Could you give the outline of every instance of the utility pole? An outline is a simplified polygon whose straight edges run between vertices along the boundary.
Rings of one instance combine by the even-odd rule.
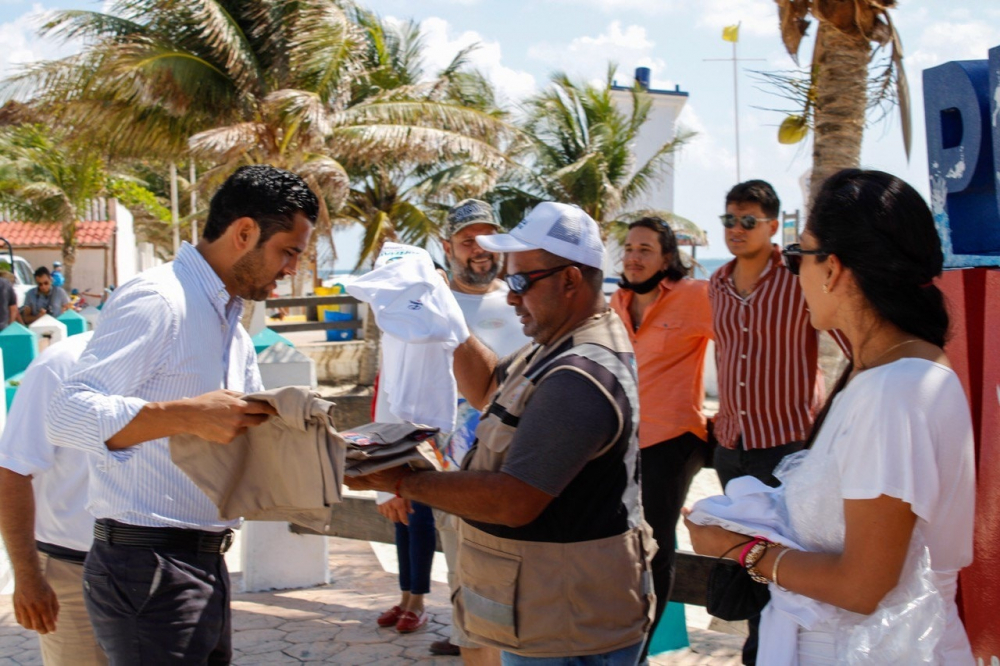
[[[189,165],[190,199],[190,208],[191,230],[192,245],[197,245],[198,241],[198,224],[195,215],[197,208],[196,175],[196,165],[192,159]]]
[[[170,189],[173,249],[174,258],[177,254],[180,246],[180,231],[179,222],[178,199],[177,168],[175,162],[170,162]]]

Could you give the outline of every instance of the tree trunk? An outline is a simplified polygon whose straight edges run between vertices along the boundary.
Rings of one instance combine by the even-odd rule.
[[[63,267],[64,283],[63,288],[68,294],[72,288],[74,267],[76,252],[76,237],[77,225],[74,212],[74,219],[61,223],[61,229],[62,247],[61,252]],[[107,285],[101,285],[102,290]],[[58,313],[52,315],[58,317]]]
[[[821,21],[816,40],[816,98],[813,164],[810,182],[810,206],[824,181],[839,170],[859,166],[867,102],[867,88],[870,45],[864,37],[843,33],[825,21]]]

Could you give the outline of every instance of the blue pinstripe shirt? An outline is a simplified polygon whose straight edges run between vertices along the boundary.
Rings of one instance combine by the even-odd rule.
[[[263,389],[251,339],[239,322],[244,307],[241,298],[229,296],[221,279],[192,245],[183,244],[174,262],[148,270],[116,290],[102,311],[94,337],[46,415],[46,433],[55,444],[89,451],[91,474],[88,508],[96,518],[109,518],[135,525],[221,530],[235,523],[219,519],[217,508],[170,459],[168,439],[161,438],[116,451],[109,450],[104,442],[128,424],[146,403],[193,397],[222,388],[246,393]]]

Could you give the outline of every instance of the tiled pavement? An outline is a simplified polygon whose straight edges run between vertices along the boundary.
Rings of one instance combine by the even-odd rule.
[[[426,601],[432,618],[425,630],[408,635],[399,635],[392,629],[378,629],[374,621],[378,614],[398,601],[395,575],[385,572],[368,543],[341,539],[330,539],[332,581],[330,585],[308,589],[235,595],[233,602],[235,664],[295,664],[303,662],[320,662],[349,665],[374,664],[437,664],[458,666],[458,658],[431,656],[427,650],[430,643],[448,636],[451,613],[445,585],[436,583]],[[702,665],[735,665],[742,640],[738,637],[691,627],[690,632],[693,648],[660,655],[651,660],[653,664]],[[36,635],[19,627],[14,620],[9,596],[0,597],[0,664],[41,665]]]

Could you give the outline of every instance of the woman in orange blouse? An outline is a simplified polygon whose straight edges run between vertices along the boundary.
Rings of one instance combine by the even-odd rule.
[[[623,272],[618,291],[612,296],[611,305],[622,319],[629,333],[637,359],[640,400],[640,446],[643,506],[646,520],[652,527],[660,548],[653,562],[654,585],[657,598],[656,614],[649,636],[653,635],[670,595],[675,561],[674,537],[680,512],[694,475],[702,468],[708,453],[706,419],[702,412],[704,393],[703,369],[708,344],[712,337],[712,323],[707,281],[688,278],[689,270],[680,259],[675,234],[664,221],[655,217],[647,217],[630,224],[624,248]]]

